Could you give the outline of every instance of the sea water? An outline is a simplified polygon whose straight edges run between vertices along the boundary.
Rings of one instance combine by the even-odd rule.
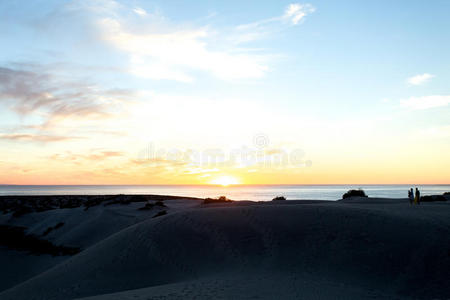
[[[408,189],[418,187],[421,191],[421,195],[435,195],[450,191],[450,185],[234,185],[225,187],[212,185],[0,185],[0,195],[84,195],[107,194],[149,194],[200,197],[198,198],[225,196],[230,199],[238,200],[268,201],[277,196],[283,196],[290,200],[336,200],[341,199],[343,194],[350,189],[363,189],[369,197],[406,198]]]

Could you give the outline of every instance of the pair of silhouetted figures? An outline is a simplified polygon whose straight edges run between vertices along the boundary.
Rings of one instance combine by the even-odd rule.
[[[415,189],[415,194],[413,188],[412,188],[408,190],[408,197],[411,205],[414,204],[419,204],[420,206],[420,192],[418,188]]]

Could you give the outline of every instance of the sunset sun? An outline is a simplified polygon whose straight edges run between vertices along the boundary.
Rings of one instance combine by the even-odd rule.
[[[239,184],[239,180],[234,177],[230,176],[221,176],[211,181],[210,183],[216,185],[226,186]]]

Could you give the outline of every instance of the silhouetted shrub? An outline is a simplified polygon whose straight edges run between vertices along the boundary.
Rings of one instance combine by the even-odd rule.
[[[152,218],[154,218],[165,215],[168,213],[164,210],[162,211],[161,211],[154,215]]]
[[[49,226],[51,227],[48,227],[44,233],[41,235],[45,236],[49,234],[53,229],[53,227]]]
[[[422,196],[420,199],[421,202],[428,202],[443,201],[447,201],[447,198],[442,195],[428,195],[426,196]]]
[[[134,202],[132,203],[137,202],[146,202],[148,201],[147,197],[139,195],[130,195],[132,196],[128,196],[128,198],[126,202],[121,204],[128,204]]]
[[[203,203],[205,204],[218,203],[231,202],[233,201],[229,199],[225,196],[221,196],[217,198],[206,198]]]
[[[63,226],[64,224],[64,222],[59,222],[59,223],[52,227],[51,226],[47,228],[45,232],[41,235],[45,236],[48,235],[51,231],[55,230]]]
[[[217,202],[217,199],[209,198],[205,198],[203,203],[206,204]]]
[[[278,196],[274,198],[273,197],[272,201],[282,201],[287,199],[283,196]]]
[[[116,204],[127,205],[131,203],[138,202],[148,202],[148,201],[150,197],[146,195],[128,195],[118,194],[120,195],[116,195],[113,199],[103,205],[106,206]]]
[[[60,197],[62,198],[58,198],[57,201],[59,208],[63,209],[66,208],[76,208],[81,206],[82,205],[82,201],[80,198],[64,197]]]
[[[84,210],[86,211],[91,207],[100,205],[100,204],[105,200],[99,197],[97,198],[90,198],[86,200],[85,200],[84,204],[85,208]]]
[[[142,207],[137,210],[151,210],[155,205],[152,203],[147,203]]]
[[[368,197],[362,189],[357,189],[359,190],[350,190],[343,194],[342,199],[345,199],[351,197]]]
[[[119,194],[117,195],[59,195],[43,196],[39,195],[29,196],[4,196],[0,195],[0,213],[6,214],[11,213],[15,217],[19,217],[25,214],[36,212],[41,212],[49,210],[84,207],[85,212],[94,206],[101,205],[105,206],[115,204],[129,204],[133,202],[142,202],[157,201],[153,204],[160,207],[165,207],[162,201],[164,200],[179,199],[192,199],[199,200],[199,198],[162,195],[129,195]]]
[[[54,226],[54,229],[57,229],[61,227],[65,224],[64,222],[60,222]]]
[[[159,207],[167,207],[162,200],[159,200],[154,203],[151,203],[147,202],[144,206],[138,209],[139,210],[150,210],[156,206]]]
[[[13,214],[13,217],[19,217],[25,214],[33,212],[33,209],[27,206],[20,206],[16,208]]]
[[[29,251],[30,253],[39,255],[42,254],[49,254],[54,256],[65,255],[73,255],[79,253],[82,249],[75,247],[69,247],[54,245],[49,241],[41,239],[33,235],[29,235],[25,233],[25,227],[12,226],[4,225],[0,225],[0,246],[4,246],[12,249],[25,251]]]
[[[166,207],[166,206],[162,200],[157,200],[159,201],[156,201],[154,205],[157,206],[162,207]]]

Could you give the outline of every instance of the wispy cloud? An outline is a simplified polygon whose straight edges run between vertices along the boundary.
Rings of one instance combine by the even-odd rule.
[[[407,79],[407,83],[411,85],[421,85],[429,81],[436,76],[433,75],[428,73],[423,73],[425,74],[419,74],[411,77]]]
[[[299,22],[303,20],[303,18],[309,14],[314,13],[315,9],[312,5],[308,4],[293,3],[293,4],[288,5],[282,18],[285,20],[287,20],[293,24],[293,25],[297,25]]]
[[[195,80],[194,73],[199,71],[204,72],[224,80],[249,79],[262,78],[269,70],[269,55],[260,51],[256,52],[252,49],[235,46],[237,42],[248,42],[264,35],[262,31],[266,31],[274,24],[284,24],[297,25],[309,14],[316,9],[309,4],[292,3],[288,6],[282,15],[248,24],[235,26],[236,32],[230,32],[226,29],[217,29],[208,24],[201,26],[186,25],[182,27],[169,23],[163,16],[141,19],[139,26],[135,25],[136,20],[124,17],[128,8],[122,6],[120,11],[114,10],[97,18],[97,29],[100,33],[101,39],[129,55],[129,72],[137,76],[152,79],[162,79],[189,82]],[[134,13],[143,16],[148,13],[138,8],[131,8]],[[229,44],[230,39],[236,42]]]
[[[18,113],[24,115],[36,113],[44,119],[44,125],[48,125],[61,119],[103,119],[111,116],[115,107],[121,103],[126,101],[131,92],[122,90],[103,90],[94,85],[81,82],[68,82],[57,78],[40,67],[35,66],[29,69],[17,69],[0,67],[0,101],[3,101],[10,105]]]
[[[136,159],[132,159],[130,162],[135,165],[146,166],[172,167],[177,166],[175,167],[181,166],[185,166],[189,164],[190,163],[182,160],[177,160],[167,159],[159,157],[153,157],[155,158]]]
[[[123,152],[119,151],[95,150],[91,150],[86,153],[74,153],[70,151],[63,153],[59,153],[49,156],[49,159],[54,160],[69,162],[77,164],[83,163],[81,162],[85,161],[101,161],[109,158],[120,157],[125,155]]]
[[[297,25],[304,21],[305,17],[312,13],[317,9],[310,4],[291,3],[285,9],[284,14],[277,16],[264,19],[245,24],[241,24],[235,27],[236,30],[232,36],[232,39],[237,43],[245,43],[264,38],[274,34],[288,27]]]
[[[440,95],[434,95],[430,96],[416,97],[411,97],[407,99],[401,100],[400,102],[402,106],[415,110],[421,110],[433,108],[446,106],[450,104],[450,96]]]
[[[0,134],[0,140],[21,141],[42,142],[46,143],[47,142],[57,142],[77,139],[81,139],[81,137],[64,136],[48,135],[30,134],[15,133],[11,134]]]
[[[148,14],[143,8],[137,7],[132,10],[138,15],[143,16],[147,16]]]
[[[211,50],[207,38],[212,34],[205,28],[178,30],[170,30],[166,32],[135,32],[126,29],[124,22],[114,18],[104,18],[98,23],[102,30],[102,38],[111,44],[129,55],[130,62],[129,71],[133,74],[141,77],[153,79],[167,79],[186,82],[194,81],[192,73],[197,70],[209,73],[219,78],[228,80],[250,78],[261,78],[268,69],[263,56],[246,52],[244,49],[234,53],[233,49]]]
[[[185,172],[187,174],[200,174],[209,173],[218,172],[221,170],[217,168],[205,169],[198,167],[190,167],[192,168],[188,168]]]
[[[210,16],[199,21],[172,22],[158,11],[148,11],[138,6],[132,6],[112,0],[83,1],[79,0],[60,5],[43,18],[36,22],[34,27],[39,28],[48,35],[61,37],[64,41],[68,39],[65,30],[71,27],[73,34],[70,39],[82,44],[105,43],[126,54],[128,62],[124,68],[127,72],[138,77],[159,80],[173,80],[183,82],[191,82],[206,74],[224,80],[259,79],[270,71],[273,58],[277,56],[266,49],[247,48],[237,44],[246,43],[267,36],[269,32],[275,32],[301,23],[305,17],[316,10],[311,4],[293,3],[284,8],[280,7],[280,14],[270,18],[247,24],[218,27],[211,24],[213,20]],[[78,25],[72,29],[73,24]]]
[[[264,19],[249,23],[239,25],[235,28],[242,30],[247,29],[255,29],[255,28],[267,25],[273,25],[276,23],[288,23],[292,25],[297,25],[308,15],[312,13],[317,9],[310,4],[293,3],[288,5],[285,9],[284,14],[277,16]]]

